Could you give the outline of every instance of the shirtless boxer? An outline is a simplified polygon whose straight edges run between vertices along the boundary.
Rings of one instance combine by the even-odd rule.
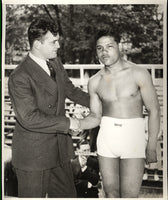
[[[154,86],[153,86],[151,77],[147,70],[125,60],[121,58],[118,44],[120,40],[119,35],[106,31],[100,31],[96,39],[96,50],[99,60],[104,64],[104,68],[103,68],[89,80],[88,87],[90,98],[90,107],[91,111],[89,116],[79,122],[81,129],[89,129],[100,125],[97,141],[97,149],[101,174],[102,175],[103,185],[106,197],[113,197],[134,198],[138,197],[144,170],[145,158],[147,163],[156,162],[156,150],[157,136],[159,132],[160,118],[159,104],[158,101]],[[149,112],[149,118],[148,122],[149,130],[149,137],[147,145],[145,141],[145,128],[143,114],[143,106],[144,104]]]

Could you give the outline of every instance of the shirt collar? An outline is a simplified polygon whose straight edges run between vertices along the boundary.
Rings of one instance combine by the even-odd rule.
[[[45,72],[46,70],[46,73],[50,75],[50,72],[47,66],[46,61],[47,60],[42,59],[38,57],[37,57],[30,52],[29,53],[30,58],[34,60]]]
[[[40,65],[42,64],[42,65],[46,64],[46,61],[45,60],[38,57],[37,57],[30,52],[29,51],[29,56],[37,63]]]

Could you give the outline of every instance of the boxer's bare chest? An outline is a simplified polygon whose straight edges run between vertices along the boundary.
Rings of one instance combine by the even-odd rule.
[[[136,97],[139,93],[139,91],[138,87],[135,82],[131,69],[125,69],[115,74],[109,73],[105,73],[101,75],[101,76],[97,90],[97,92],[100,98],[105,101],[115,101],[119,100],[123,98],[132,98]]]

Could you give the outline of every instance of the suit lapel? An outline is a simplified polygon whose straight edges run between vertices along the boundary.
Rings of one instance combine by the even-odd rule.
[[[25,66],[26,71],[29,73],[32,78],[33,79],[37,82],[43,87],[51,94],[55,94],[57,91],[57,82],[53,81],[49,75],[34,61],[28,56],[27,55],[26,62],[27,62]]]
[[[58,103],[57,101],[58,105],[57,114],[61,112],[62,112],[62,108],[64,108],[65,104],[64,106],[65,102],[65,84],[63,79],[62,78],[62,70],[61,72],[59,61],[58,63],[57,59],[52,60],[54,61],[50,61],[52,65],[56,72],[56,76],[57,88],[58,94],[57,92],[58,98]]]

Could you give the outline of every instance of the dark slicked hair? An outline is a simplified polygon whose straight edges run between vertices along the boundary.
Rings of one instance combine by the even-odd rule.
[[[30,48],[32,48],[33,44],[34,41],[37,40],[41,40],[44,35],[49,31],[55,36],[57,35],[59,31],[57,25],[54,23],[55,22],[47,19],[34,19],[31,24],[28,30],[28,37]]]
[[[98,40],[102,37],[107,36],[113,37],[116,42],[119,43],[121,38],[120,37],[119,33],[117,32],[112,31],[114,30],[108,29],[102,29],[98,31],[95,37],[95,44],[96,44]]]

